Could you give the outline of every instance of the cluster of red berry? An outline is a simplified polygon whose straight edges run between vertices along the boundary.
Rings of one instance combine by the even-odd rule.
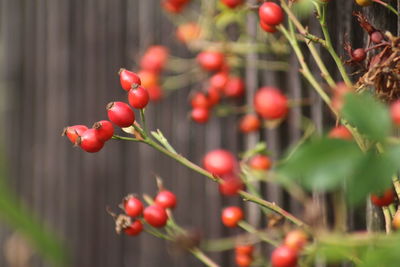
[[[221,149],[217,149],[207,153],[204,158],[203,161],[204,168],[216,177],[219,177],[219,190],[222,195],[227,196],[234,196],[238,195],[239,191],[244,189],[244,184],[239,175],[236,174],[238,170],[239,164],[234,155],[229,151]],[[238,226],[239,222],[244,219],[244,213],[241,207],[237,206],[230,206],[223,209],[221,215],[221,220],[224,225],[231,228]],[[271,160],[265,155],[258,154],[252,157],[247,163],[252,169],[265,171],[271,168]],[[252,259],[252,250],[245,253],[237,253],[242,249],[237,249],[236,260],[237,265],[242,267],[251,265]]]
[[[135,113],[129,105],[123,102],[115,101],[116,102],[111,102],[106,106],[108,117],[110,121],[104,120],[95,123],[92,128],[88,129],[85,125],[76,125],[67,127],[64,129],[64,133],[72,143],[81,147],[84,151],[92,153],[100,151],[104,145],[105,142],[112,138],[114,131],[113,123],[119,127],[124,128],[133,125],[135,120]],[[121,86],[124,90],[128,91],[128,102],[133,108],[142,109],[146,107],[149,101],[149,95],[147,90],[141,86],[141,80],[138,75],[125,69],[121,69],[119,73]]]
[[[197,57],[198,62],[203,69],[207,71],[217,71],[209,78],[209,85],[206,93],[202,92],[197,92],[192,96],[191,101],[192,110],[191,114],[191,118],[198,123],[204,123],[208,121],[210,109],[215,105],[219,103],[222,95],[228,98],[235,99],[243,97],[245,92],[245,86],[242,78],[229,75],[229,68],[225,62],[225,57],[223,53],[214,51],[202,51]],[[287,97],[281,93],[279,89],[272,87],[263,87],[257,91],[253,101],[255,111],[264,119],[271,120],[281,119],[285,117],[289,108]],[[248,114],[240,121],[240,130],[245,133],[256,131],[260,128],[261,123],[257,115],[253,114]]]
[[[140,234],[143,230],[143,220],[148,224],[153,227],[158,228],[164,227],[167,223],[168,219],[168,215],[167,210],[175,208],[177,201],[175,194],[170,191],[162,189],[156,196],[154,200],[154,204],[148,206],[144,208],[144,206],[141,200],[135,196],[131,195],[125,197],[121,206],[124,210],[126,215],[121,215],[116,218],[116,228],[118,233],[122,231],[126,234],[132,236]]]
[[[284,18],[284,13],[281,7],[275,3],[273,2],[265,2],[259,7],[260,27],[266,32],[272,33],[276,32],[276,26],[282,23]]]
[[[209,85],[206,92],[197,92],[192,96],[191,101],[192,110],[191,114],[191,118],[198,123],[204,123],[208,121],[211,108],[220,102],[222,96],[229,98],[240,98],[244,95],[245,87],[243,80],[239,77],[229,75],[229,66],[227,65],[225,56],[222,52],[209,50],[198,53],[197,60],[202,69],[208,72],[216,72],[209,78]]]
[[[160,100],[163,96],[163,92],[162,88],[159,83],[159,77],[162,71],[163,71],[168,59],[169,53],[168,49],[164,46],[159,45],[155,45],[147,48],[140,61],[140,69],[137,73],[141,80],[143,86],[148,92],[151,101],[156,101]]]
[[[164,9],[166,11],[172,13],[181,13],[184,8],[190,1],[191,0],[162,0],[161,5]]]
[[[271,258],[271,262],[273,267],[293,267],[297,266],[298,258],[299,254],[304,247],[308,241],[308,237],[306,233],[301,230],[293,230],[288,233],[285,237],[283,244],[275,249],[272,253]]]
[[[242,267],[248,267],[252,264],[253,260],[254,245],[237,245],[235,248],[235,261],[237,266]]]

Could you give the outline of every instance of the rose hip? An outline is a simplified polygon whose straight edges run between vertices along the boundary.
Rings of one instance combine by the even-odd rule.
[[[119,72],[120,80],[121,85],[124,90],[129,91],[132,87],[132,86],[136,84],[139,85],[141,84],[141,81],[138,75],[135,73],[122,68],[121,68]]]
[[[218,176],[221,176],[229,174],[233,172],[235,167],[236,167],[236,160],[233,154],[230,152],[226,150],[221,149],[217,149],[212,151],[211,151],[206,154],[203,160],[203,164],[206,170]]]
[[[103,148],[104,144],[104,142],[98,139],[96,131],[96,129],[87,129],[81,136],[77,138],[77,145],[78,145],[85,151],[90,153],[94,153],[99,151]]]
[[[129,89],[128,97],[128,101],[131,106],[138,109],[142,109],[146,107],[150,99],[148,91],[144,88],[140,86],[136,87],[133,87],[130,91]]]
[[[134,122],[135,118],[135,115],[133,111],[129,106],[128,104],[121,102],[110,102],[107,106],[106,108],[108,112],[108,116],[109,120],[120,127],[127,127],[131,126]]]
[[[254,105],[255,109],[260,116],[266,119],[272,120],[273,119],[280,119],[285,117],[288,111],[288,102],[286,96],[281,93],[277,88],[271,87],[264,87],[257,91],[254,97]]]
[[[73,126],[69,126],[64,129],[63,134],[64,135],[66,135],[69,140],[74,144],[76,144],[77,138],[83,134],[87,129],[88,131],[88,127],[84,125],[75,125]]]

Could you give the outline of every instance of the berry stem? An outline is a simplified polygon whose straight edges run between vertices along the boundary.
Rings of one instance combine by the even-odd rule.
[[[219,267],[221,266],[217,264],[212,260],[205,254],[199,249],[197,248],[192,248],[194,249],[189,249],[189,250],[193,255],[207,266],[212,267]]]
[[[248,232],[252,234],[254,234],[263,241],[275,247],[278,247],[279,245],[280,244],[276,241],[270,238],[262,231],[260,231],[255,228],[251,225],[245,221],[240,221],[238,224],[241,228]]]
[[[123,140],[127,141],[131,141],[140,142],[140,140],[132,137],[128,137],[116,135],[113,135],[112,139]]]
[[[384,216],[385,224],[386,233],[389,234],[391,231],[391,221],[392,223],[390,212],[388,207],[386,206],[384,207],[382,207],[383,212]]]
[[[164,234],[150,226],[146,223],[147,226],[149,226],[145,228],[144,231],[158,238],[164,239],[169,241],[173,241],[173,238],[170,237]]]
[[[395,16],[399,16],[399,14],[397,10],[392,6],[391,5],[380,0],[371,0],[374,2],[382,5],[386,8],[388,9],[395,14],[397,15]]]
[[[335,86],[335,83],[332,77],[329,73],[318,52],[315,47],[313,43],[309,42],[306,42],[307,47],[308,47],[310,52],[319,68],[321,72],[323,77],[331,87]],[[292,22],[296,27],[299,32],[303,35],[306,35],[308,32],[304,27],[298,20],[294,14],[292,13],[285,0],[281,0],[281,5],[287,14],[289,18],[289,26],[290,26]],[[280,26],[281,29],[284,26]],[[295,42],[297,43],[297,39]]]
[[[302,74],[309,82],[314,88],[323,100],[330,108],[335,115],[336,113],[331,104],[331,101],[329,97],[320,85],[312,74],[307,64],[306,64],[304,56],[302,52],[296,39],[287,31],[285,27],[281,26],[278,26],[278,28],[283,34],[289,42],[291,45],[299,61],[301,68],[301,70],[300,70]]]
[[[279,206],[272,202],[267,201],[244,191],[239,191],[239,193],[242,197],[245,200],[250,201],[259,205],[267,208],[277,213],[293,223],[299,227],[303,227],[306,231],[311,232],[311,230],[309,226],[299,219],[297,218],[293,215]]]
[[[400,181],[398,176],[396,175],[395,174],[392,178],[392,180],[396,193],[398,198],[400,199]]]
[[[140,109],[140,115],[143,126],[144,131],[146,134],[147,136],[149,132],[148,131],[146,124],[145,113],[145,109],[143,108],[144,109]]]
[[[341,60],[333,47],[331,39],[327,25],[326,20],[327,5],[323,3],[322,8],[323,9],[317,8],[318,16],[321,27],[325,40],[326,48],[334,60],[342,77],[344,81],[348,86],[352,86],[352,83]]]

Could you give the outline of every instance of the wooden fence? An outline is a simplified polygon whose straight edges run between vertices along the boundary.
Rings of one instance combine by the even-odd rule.
[[[125,99],[125,94],[119,87],[117,72],[120,67],[135,67],[138,56],[147,45],[160,43],[170,46],[173,54],[184,56],[189,53],[171,37],[173,28],[163,15],[157,0],[0,0],[1,26],[2,113],[3,121],[2,132],[5,137],[11,184],[21,198],[46,224],[59,233],[67,245],[73,258],[72,267],[84,267],[138,266],[147,267],[172,266],[202,266],[190,256],[176,255],[165,242],[145,234],[133,239],[116,235],[112,219],[104,212],[107,205],[115,207],[124,195],[131,192],[154,194],[156,190],[154,175],[158,174],[164,178],[166,186],[174,190],[181,201],[175,213],[179,223],[185,226],[202,230],[206,238],[215,238],[233,234],[237,230],[226,230],[219,221],[221,206],[238,201],[221,198],[215,185],[164,156],[139,144],[108,143],[100,153],[88,154],[73,148],[60,134],[65,125],[83,123],[89,125],[106,117],[105,106],[109,101]],[[293,98],[309,97],[314,100],[312,106],[292,109],[288,119],[280,129],[264,131],[245,137],[236,133],[236,118],[214,118],[205,127],[187,121],[187,97],[191,87],[177,92],[161,102],[148,108],[148,121],[151,128],[160,128],[179,152],[198,163],[207,150],[222,147],[238,152],[253,144],[261,137],[277,155],[301,136],[300,126],[301,114],[309,114],[319,130],[323,131],[334,123],[326,113],[322,105],[299,75],[296,60],[293,56],[289,60],[292,67],[289,72],[254,71],[254,61],[258,56],[251,53],[247,56],[246,79],[249,100],[260,85],[276,85],[282,88]],[[358,46],[366,38],[351,15],[354,5],[353,0],[332,0],[329,16],[335,46],[341,47],[345,33]],[[377,27],[397,32],[397,18],[382,9],[364,8],[368,16]],[[267,186],[263,189],[266,198],[282,204],[298,215],[303,211],[275,186]],[[329,218],[329,196],[314,195],[316,202]],[[233,253],[212,255],[223,266],[233,266]],[[248,31],[251,36],[257,27],[256,13],[248,16]],[[3,228],[0,232],[1,244],[7,239],[11,231]],[[250,207],[252,223],[260,223],[259,215]],[[351,216],[350,227],[359,227],[356,216]],[[36,258],[31,266],[48,266]],[[7,266],[1,253],[0,266]],[[317,29],[315,21],[311,20],[311,30]]]

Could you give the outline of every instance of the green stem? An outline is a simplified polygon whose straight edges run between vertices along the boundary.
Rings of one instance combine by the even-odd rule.
[[[164,239],[170,241],[174,240],[170,237],[162,233],[155,229],[147,228],[145,228],[144,231],[158,238]]]
[[[372,1],[382,5],[398,16],[399,16],[399,14],[397,10],[389,4],[379,0],[372,0]]]
[[[278,247],[279,245],[280,244],[276,241],[272,239],[271,239],[267,236],[266,236],[264,232],[258,230],[248,223],[244,221],[240,221],[238,224],[241,228],[250,233],[253,234],[257,235],[258,238],[263,241],[267,243],[273,245],[271,246]]]
[[[217,264],[212,260],[205,254],[200,250],[198,248],[194,248],[189,250],[193,255],[207,266],[212,267],[221,267]]]
[[[329,73],[319,54],[314,45],[312,42],[305,42],[308,47],[311,54],[319,68],[321,72],[322,77],[326,80],[329,86],[334,87],[336,84],[332,77]],[[308,32],[304,27],[298,20],[294,14],[292,13],[285,0],[281,0],[281,5],[287,14],[289,18],[289,24],[292,22],[296,27],[301,34],[306,36]],[[296,42],[297,44],[297,39]]]
[[[122,136],[117,135],[113,135],[112,139],[123,140],[127,141],[131,141],[140,142],[140,140],[135,138]]]
[[[318,9],[319,20],[323,34],[324,35],[326,48],[334,60],[342,77],[344,81],[348,86],[352,86],[352,83],[341,60],[333,47],[326,21],[326,14],[327,6],[326,4],[322,4],[322,10]]]
[[[397,175],[394,175],[392,179],[393,184],[397,195],[400,200],[400,181]]]
[[[283,34],[287,39],[291,45],[297,57],[301,67],[300,71],[302,74],[314,88],[323,100],[329,107],[335,115],[337,113],[333,108],[331,104],[331,101],[329,97],[317,81],[311,72],[306,62],[303,54],[300,48],[296,38],[291,35],[283,26],[278,26],[278,28]]]
[[[199,166],[193,163],[181,155],[179,154],[173,153],[156,143],[152,140],[148,138],[143,141],[143,142],[149,145],[157,150],[162,153],[174,159],[190,169],[214,181],[214,182],[218,182],[218,177],[215,176],[210,173]]]
[[[279,206],[272,202],[267,201],[244,191],[240,191],[239,193],[245,201],[246,200],[255,203],[259,205],[267,208],[277,213],[293,223],[298,226],[303,228],[309,232],[311,232],[311,230],[308,225],[307,225],[303,222],[290,213],[285,210]]]
[[[143,126],[144,131],[146,134],[147,136],[149,132],[148,131],[146,124],[145,113],[145,109],[143,108],[144,109],[140,109],[140,115]]]
[[[394,204],[393,203],[388,206],[391,217],[393,219],[396,213],[396,208]]]
[[[385,225],[386,232],[388,235],[391,231],[391,226],[392,222],[390,212],[388,208],[389,207],[382,207],[383,213],[384,213]]]

